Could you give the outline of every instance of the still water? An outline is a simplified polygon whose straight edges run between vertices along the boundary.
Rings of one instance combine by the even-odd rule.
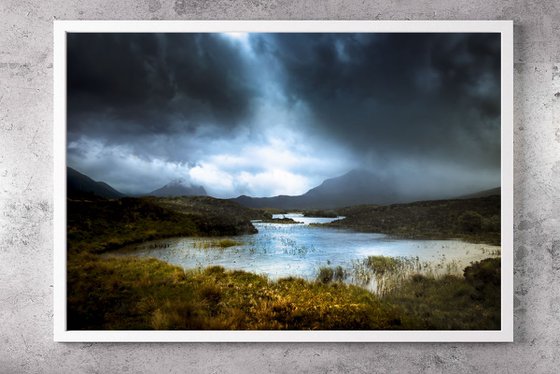
[[[383,234],[361,233],[347,230],[309,225],[315,223],[325,223],[342,218],[304,217],[300,214],[277,215],[274,218],[291,218],[299,223],[292,224],[266,223],[255,221],[254,225],[258,230],[258,234],[231,237],[201,238],[188,237],[159,240],[126,247],[112,254],[155,258],[187,268],[205,267],[215,265],[262,274],[274,279],[290,276],[312,279],[316,277],[319,268],[325,266],[333,267],[340,266],[344,269],[351,269],[354,263],[372,255],[416,257],[422,262],[428,262],[439,268],[451,263],[459,272],[471,262],[481,260],[499,252],[500,246],[468,243],[457,240],[416,240],[392,239]],[[235,245],[224,248],[220,246],[224,239],[235,241]]]

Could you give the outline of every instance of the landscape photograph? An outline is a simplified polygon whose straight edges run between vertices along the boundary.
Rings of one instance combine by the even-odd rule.
[[[502,245],[501,168],[501,33],[411,33],[307,33],[219,32],[160,33],[68,32],[66,46],[66,320],[67,330],[449,330],[501,330]]]

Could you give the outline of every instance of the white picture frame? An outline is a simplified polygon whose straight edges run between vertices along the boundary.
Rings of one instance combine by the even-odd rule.
[[[513,110],[513,21],[60,21],[54,22],[54,228],[54,340],[60,342],[509,342],[513,341]],[[94,33],[140,33],[239,32],[308,32],[427,33],[501,33],[501,259],[502,263],[501,296],[501,329],[493,331],[262,331],[73,331],[66,328],[66,100],[66,33]]]

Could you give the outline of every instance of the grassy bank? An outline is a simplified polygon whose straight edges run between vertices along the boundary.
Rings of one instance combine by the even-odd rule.
[[[100,253],[110,250],[119,248],[127,244],[175,236],[193,236],[201,233],[198,227],[190,217],[160,207],[148,201],[141,199],[126,198],[118,200],[79,201],[68,201],[67,208],[67,231],[68,253],[70,260],[75,253]]]
[[[332,227],[345,228],[363,232],[385,233],[396,237],[418,239],[443,239],[458,238],[471,242],[482,242],[495,245],[500,245],[500,196],[496,195],[487,197],[468,199],[425,201],[406,204],[397,204],[386,206],[363,205],[339,209],[337,213],[347,218],[327,224]]]
[[[220,267],[189,271],[152,259],[118,258],[103,258],[88,254],[81,254],[68,264],[68,329],[374,329],[499,329],[499,260],[488,260],[465,269],[465,276],[449,276],[438,278],[415,275],[381,297],[362,288],[331,280],[307,281],[295,278],[270,281],[265,277],[241,271],[226,271]]]

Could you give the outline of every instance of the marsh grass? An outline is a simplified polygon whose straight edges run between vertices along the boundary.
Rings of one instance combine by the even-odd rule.
[[[449,274],[436,277],[416,274],[396,288],[386,293],[383,298],[387,303],[398,305],[403,311],[402,325],[410,325],[418,329],[465,330],[496,330],[500,328],[500,306],[501,300],[500,285],[501,279],[500,258],[488,258],[479,262],[474,263],[465,268],[462,275],[453,275]]]
[[[501,248],[490,248],[492,249],[484,248],[484,246],[481,250],[483,254],[488,256],[491,257],[500,257],[501,255]]]
[[[193,247],[199,249],[224,249],[236,246],[240,246],[245,243],[231,239],[221,239],[219,240],[198,240],[193,243]]]
[[[394,316],[403,326],[413,329],[467,330],[472,329],[500,329],[500,309],[501,295],[500,290],[501,274],[499,257],[488,258],[471,264],[462,270],[456,261],[446,262],[444,258],[437,262],[421,262],[416,258],[370,256],[362,261],[356,262],[351,270],[345,272],[345,278],[358,283],[369,289],[386,304],[394,307],[400,312]],[[329,267],[323,267],[318,270],[317,282],[327,284],[336,281],[336,270]]]
[[[368,256],[367,258],[353,263],[351,274],[353,281],[373,291],[379,295],[385,295],[400,287],[415,275],[419,275],[436,279],[450,275],[458,275],[462,272],[459,263],[455,260],[448,261],[443,255],[438,262],[428,261],[420,261],[418,257],[400,257],[378,256]]]
[[[361,286],[381,296],[385,295],[400,287],[406,282],[416,275],[437,279],[447,276],[454,276],[461,275],[462,269],[458,261],[454,260],[449,261],[443,255],[438,262],[428,261],[420,261],[418,257],[370,256],[362,260],[357,260],[353,262],[350,269],[345,269],[340,266],[334,268],[327,266],[318,268],[316,279],[320,283],[338,282],[345,281],[349,283]]]
[[[334,268],[328,267],[320,267],[316,279],[319,283],[327,284],[331,282],[343,282],[347,278],[348,274],[341,266],[338,266]]]
[[[227,271],[218,266],[186,271],[154,259],[143,260],[132,258],[104,258],[88,255],[80,258],[69,264],[68,315],[68,329],[294,329],[384,329],[396,327],[391,308],[384,307],[376,296],[359,287],[340,283],[326,284],[310,282],[297,278],[289,278],[272,281],[265,277],[241,271]]]
[[[282,246],[282,252],[285,254],[297,256],[301,257],[305,257],[309,252],[315,252],[315,246],[299,245],[297,241],[290,238],[284,237],[279,239]]]
[[[243,329],[358,329],[362,330],[411,329],[499,329],[500,282],[499,259],[488,259],[466,268],[463,276],[447,275],[439,278],[417,274],[399,280],[399,287],[391,287],[387,280],[381,294],[372,293],[363,288],[341,281],[347,276],[341,267],[322,271],[323,280],[309,281],[292,277],[273,281],[263,276],[241,271],[229,271],[217,266],[187,271],[154,259],[140,259],[127,257],[105,258],[97,255],[83,254],[73,258],[68,264],[68,326],[70,330],[89,329],[157,329],[162,330]],[[379,273],[389,274],[401,266],[399,260],[375,259]]]

